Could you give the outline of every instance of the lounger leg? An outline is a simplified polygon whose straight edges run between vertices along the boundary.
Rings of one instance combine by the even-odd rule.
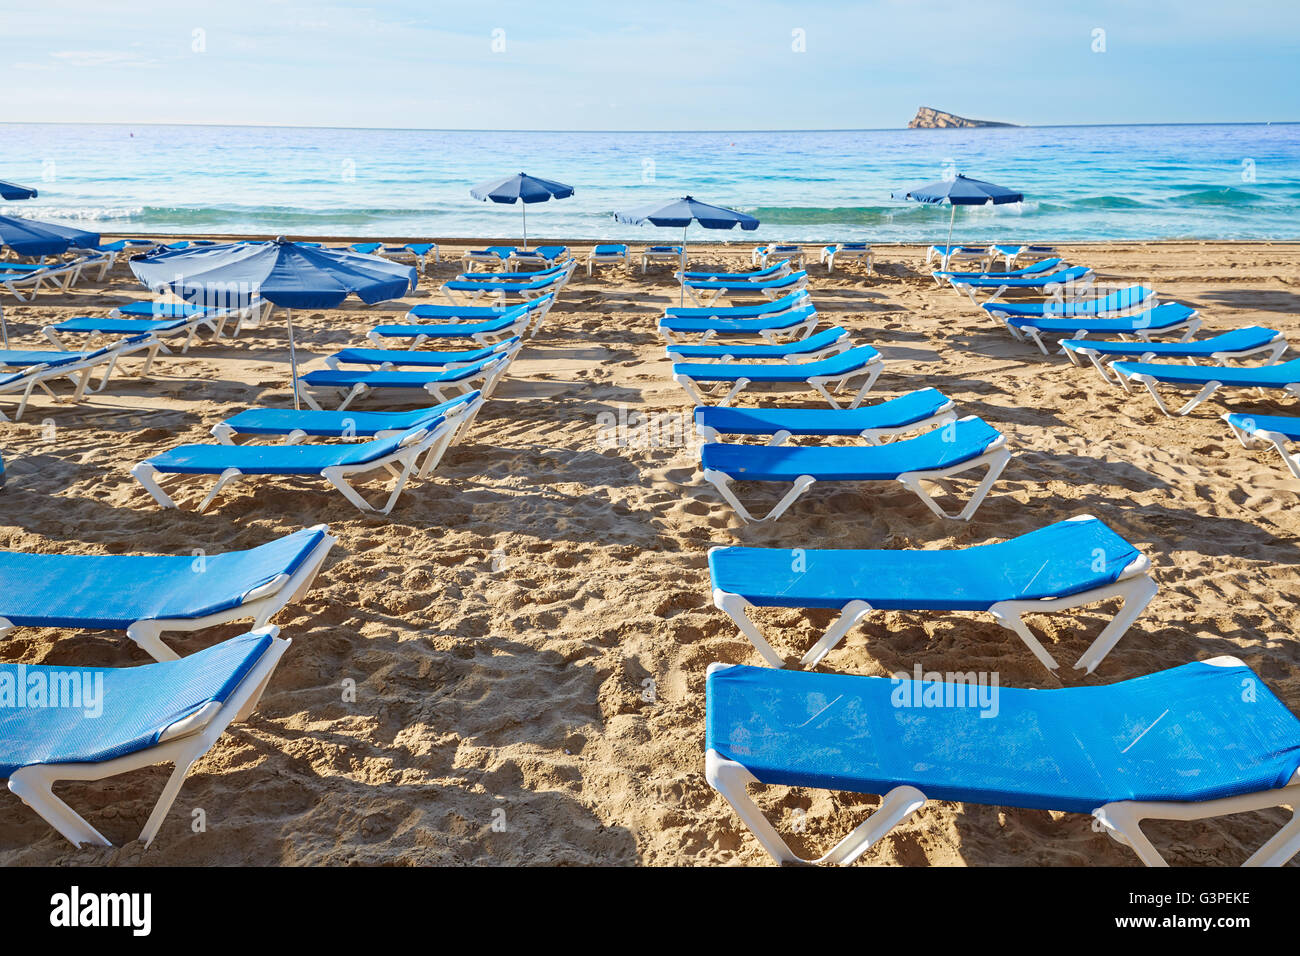
[[[815,667],[847,634],[854,627],[874,609],[866,602],[861,600],[855,600],[848,603],[843,609],[840,616],[817,643],[804,655],[800,662],[805,668]]]
[[[746,523],[763,523],[777,520],[816,480],[813,476],[805,475],[798,477],[790,489],[771,511],[763,517],[759,518],[752,515],[738,499],[730,487],[731,479],[723,473],[712,469],[705,469],[704,478],[716,487],[720,494]]]
[[[385,504],[381,509],[370,504],[346,479],[346,475],[354,470],[343,467],[331,467],[322,471],[321,475],[343,494],[347,500],[364,513],[377,513],[385,516],[391,512],[414,468],[419,450],[419,446],[411,446],[402,457],[403,466],[396,483]]]
[[[1122,587],[1116,589],[1123,602],[1122,608],[1078,660],[1074,666],[1091,674],[1145,609],[1157,592],[1157,584],[1148,576],[1144,575],[1122,583]]]
[[[157,621],[136,621],[127,628],[127,637],[133,641],[142,649],[157,661],[178,660],[180,656],[161,640],[161,628]]]
[[[706,779],[729,803],[770,855],[779,863],[832,864],[849,865],[896,826],[905,821],[924,805],[926,798],[922,792],[911,786],[897,787],[885,794],[879,807],[861,824],[825,855],[815,860],[803,860],[793,852],[745,791],[746,785],[757,781],[743,766],[710,750],[706,756]]]
[[[242,472],[235,468],[228,468],[223,471],[210,491],[197,507],[195,512],[200,513],[205,511],[215,499],[225,486],[242,475]]]
[[[112,845],[104,836],[62,800],[53,794],[52,786],[59,779],[56,775],[58,765],[43,765],[23,768],[11,774],[8,786],[10,790],[68,840],[78,847],[84,844],[108,847]]]
[[[161,487],[157,477],[158,473],[154,467],[142,461],[132,468],[131,473],[163,508],[177,508],[176,503]]]
[[[966,521],[971,519],[1010,460],[1012,454],[1004,447],[992,450],[977,458],[949,469],[927,472],[909,472],[899,475],[897,480],[919,497],[936,516]],[[921,485],[921,480],[936,480],[979,467],[987,464],[988,471],[961,512],[955,515],[945,512],[928,492]]]
[[[1288,786],[1225,798],[1187,803],[1126,801],[1107,804],[1093,811],[1093,816],[1117,842],[1129,846],[1146,866],[1167,867],[1167,862],[1142,831],[1141,822],[1147,818],[1177,821],[1192,821],[1280,807],[1290,809],[1293,817],[1241,865],[1249,867],[1285,865],[1300,849],[1300,786],[1293,782]]]
[[[782,657],[769,643],[747,615],[747,610],[751,605],[742,596],[715,589],[713,593],[714,604],[731,618],[738,628],[751,642],[766,662],[773,667],[780,668],[786,667],[786,662]]]

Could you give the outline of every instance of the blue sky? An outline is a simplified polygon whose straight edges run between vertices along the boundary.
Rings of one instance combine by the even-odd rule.
[[[1300,119],[1300,5],[1293,0],[1107,0],[1087,3],[1016,0],[868,0],[801,3],[766,0],[603,0],[347,3],[253,0],[189,3],[135,0],[127,14],[90,0],[0,0],[0,121],[253,124],[508,129],[755,129],[900,127],[924,104],[979,118],[1030,124],[1276,121]]]

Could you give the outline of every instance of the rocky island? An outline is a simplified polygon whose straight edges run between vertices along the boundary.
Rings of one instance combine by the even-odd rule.
[[[929,107],[921,106],[907,128],[966,128],[989,127],[1012,127],[1017,124],[969,119]]]

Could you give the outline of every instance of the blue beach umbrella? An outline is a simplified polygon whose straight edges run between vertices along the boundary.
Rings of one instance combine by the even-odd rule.
[[[655,226],[679,228],[683,229],[681,273],[682,279],[682,291],[680,301],[684,303],[684,293],[686,250],[686,230],[693,221],[708,229],[730,229],[738,225],[743,231],[753,231],[761,224],[757,218],[730,209],[701,202],[688,195],[684,197],[650,205],[626,212],[615,212],[614,217],[618,222],[636,225],[650,224]]]
[[[526,204],[545,202],[553,198],[560,199],[571,197],[576,190],[571,186],[521,173],[480,184],[470,190],[471,196],[479,200],[505,204],[520,202],[523,215],[523,247],[527,250]]]
[[[37,198],[38,192],[35,188],[27,187],[11,183],[0,181],[0,199],[13,201]]]
[[[944,259],[945,268],[947,261],[947,252],[951,247],[952,233],[956,207],[960,205],[977,205],[1019,203],[1024,199],[1024,193],[994,184],[974,179],[959,174],[953,179],[934,182],[910,190],[894,192],[892,198],[905,201],[915,201],[928,204],[940,204],[947,203],[951,206],[949,230]]]
[[[175,250],[161,250],[133,257],[129,264],[137,278],[155,292],[166,288],[188,302],[212,305],[245,304],[257,296],[285,309],[296,408],[299,404],[298,376],[291,313],[293,308],[322,309],[338,307],[353,293],[368,305],[404,296],[417,287],[417,269],[379,257],[278,239],[273,241],[229,243]]]
[[[0,247],[7,247],[20,255],[31,256],[59,255],[71,248],[97,248],[101,235],[72,227],[17,217],[0,216]]]

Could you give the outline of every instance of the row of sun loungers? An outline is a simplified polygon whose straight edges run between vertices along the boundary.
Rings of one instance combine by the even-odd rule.
[[[752,782],[882,795],[869,820],[815,862],[848,864],[931,799],[1085,813],[1150,866],[1165,862],[1140,827],[1144,819],[1194,820],[1294,804],[1300,794],[1300,723],[1242,662],[1222,657],[1107,686],[1040,691],[999,688],[993,722],[973,683],[810,673],[865,617],[886,611],[989,613],[1050,671],[1060,666],[1024,618],[1119,599],[1121,607],[1073,666],[1091,674],[1140,616],[1157,591],[1148,559],[1100,520],[1084,514],[998,544],[943,551],[717,547],[708,556],[713,599],[770,667],[712,664],[706,682],[706,776],[775,860],[795,863],[799,859],[744,789]],[[874,405],[862,402],[879,372],[879,354],[837,325],[818,332],[818,315],[806,289],[754,308],[668,309],[659,324],[676,379],[694,400],[703,476],[746,522],[755,516],[735,492],[736,482],[776,483],[789,489],[762,520],[775,520],[814,484],[830,481],[895,481],[912,488],[938,516],[969,519],[1011,457],[1003,435],[978,417],[959,418],[954,403],[936,389],[920,389]],[[1005,303],[984,303],[984,312],[1044,349],[1047,333],[1068,335],[1067,354],[1116,381],[1127,357],[1279,356],[1285,344],[1272,329],[1241,330],[1202,344],[1147,341],[1156,332],[1195,333],[1195,311],[1135,287],[1087,300],[1054,300],[993,312]],[[829,610],[836,616],[794,665],[748,614],[754,608]],[[760,384],[808,387],[830,408],[730,407],[741,389]],[[924,492],[931,480],[981,467],[988,469],[965,508],[951,516]],[[1300,849],[1300,816],[1294,816],[1247,861],[1251,864],[1282,864]],[[1299,433],[1294,420],[1228,418],[1239,438],[1280,442]],[[826,387],[828,374],[853,373],[868,379],[843,409]],[[1238,707],[1242,684],[1262,690],[1260,711]],[[1106,331],[1136,340],[1103,344],[1089,336]],[[1060,280],[1059,259],[1033,271]],[[1004,250],[1009,270],[1023,250]],[[865,444],[819,444],[833,437]],[[899,706],[902,689],[917,705]],[[924,707],[931,696],[949,706]]]

